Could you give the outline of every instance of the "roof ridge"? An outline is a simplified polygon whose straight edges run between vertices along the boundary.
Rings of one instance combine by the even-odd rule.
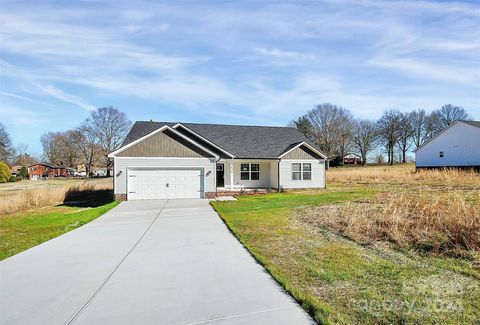
[[[220,126],[228,126],[247,127],[255,127],[276,128],[285,128],[296,129],[295,127],[285,126],[279,126],[259,125],[255,125],[235,124],[226,124],[208,123],[188,122],[179,122],[159,121],[145,121],[141,120],[135,122],[150,123],[158,123],[163,124],[161,123],[172,124],[176,124],[178,123],[186,125],[188,124],[199,125]]]

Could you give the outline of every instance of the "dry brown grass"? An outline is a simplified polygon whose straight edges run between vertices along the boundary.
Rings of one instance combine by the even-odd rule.
[[[388,183],[405,184],[455,186],[476,186],[480,187],[480,173],[475,171],[467,170],[450,169],[444,170],[439,169],[431,170],[420,170],[416,171],[414,164],[406,164],[402,165],[388,166],[358,167],[331,168],[327,173],[328,183],[349,183],[356,182],[365,183],[365,182],[377,184]]]
[[[0,216],[23,211],[29,210],[33,208],[48,206],[63,203],[67,195],[78,192],[89,192],[103,190],[111,190],[112,186],[111,183],[105,183],[81,182],[73,185],[62,187],[54,187],[46,186],[38,188],[19,191],[11,195],[0,197]]]
[[[480,251],[480,202],[479,193],[474,191],[468,192],[456,190],[448,192],[430,191],[390,192],[362,202],[352,202],[339,205],[321,206],[310,208],[305,208],[301,211],[302,219],[318,226],[325,226],[362,243],[370,243],[378,241],[389,241],[405,248],[416,248],[438,254],[443,253],[461,255],[469,251]]]

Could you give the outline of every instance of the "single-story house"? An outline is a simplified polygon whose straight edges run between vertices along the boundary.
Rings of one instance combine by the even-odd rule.
[[[343,161],[345,165],[352,164],[358,165],[356,164],[362,164],[362,157],[356,154],[352,153],[351,153],[344,156]]]
[[[416,164],[416,168],[444,168],[448,167],[463,168],[471,168],[480,169],[480,121],[457,121],[447,128],[420,146],[415,150]]]
[[[67,169],[64,167],[51,164],[47,163],[37,163],[27,167],[30,180],[35,180],[43,178],[64,177],[68,177],[69,175]]]
[[[114,191],[117,199],[124,200],[182,198],[211,198],[221,194],[261,189],[270,190],[309,188],[325,188],[326,184],[325,164],[328,157],[312,144],[296,128],[284,127],[250,126],[139,121],[134,124],[120,148],[109,155],[114,161]]]

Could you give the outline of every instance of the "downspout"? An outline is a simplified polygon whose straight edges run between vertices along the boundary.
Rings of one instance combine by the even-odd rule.
[[[277,163],[277,192],[281,191],[280,190],[280,158]]]

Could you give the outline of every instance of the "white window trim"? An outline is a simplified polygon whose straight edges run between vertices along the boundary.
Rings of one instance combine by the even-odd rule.
[[[252,180],[251,175],[252,172],[254,173],[258,173],[259,177],[258,176],[258,180],[253,180],[253,181],[257,181],[260,180],[260,163],[240,163],[240,181],[252,181]],[[242,173],[248,173],[249,178],[247,179],[242,179],[241,176]],[[258,171],[252,171],[252,170],[251,165],[254,165],[252,164],[258,165]],[[242,171],[242,165],[247,165],[249,166],[249,170],[247,171]]]
[[[312,163],[308,162],[292,162],[291,165],[291,180],[294,181],[311,181],[312,179]],[[306,171],[306,172],[310,172],[310,179],[304,179],[304,164],[310,164],[310,171]],[[293,164],[300,164],[300,171],[294,171],[293,169]],[[293,174],[294,172],[297,173],[299,172],[300,174],[300,178],[298,179],[294,179]]]

